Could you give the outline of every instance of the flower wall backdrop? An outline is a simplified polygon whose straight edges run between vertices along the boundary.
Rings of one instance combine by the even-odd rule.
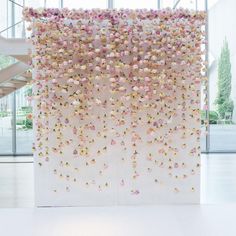
[[[25,19],[31,22],[33,50],[32,54],[34,71],[34,102],[35,142],[34,146],[36,190],[37,205],[80,205],[162,203],[198,203],[200,196],[200,86],[204,71],[204,35],[205,13],[180,9],[173,11],[169,9],[163,10],[83,10],[51,9],[37,10],[26,8],[24,12]]]

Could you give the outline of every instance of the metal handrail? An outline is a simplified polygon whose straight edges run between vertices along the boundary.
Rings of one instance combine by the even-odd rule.
[[[23,22],[25,21],[23,20],[20,21],[8,27],[1,31],[0,30],[0,34],[1,34],[6,31],[10,29]]]
[[[16,5],[21,7],[24,8],[24,6],[20,4],[15,2],[16,1],[11,0],[7,0],[9,1]]]
[[[179,0],[174,4],[173,9],[177,9],[176,8],[181,0]]]

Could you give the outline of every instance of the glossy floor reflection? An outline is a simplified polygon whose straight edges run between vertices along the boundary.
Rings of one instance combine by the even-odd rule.
[[[204,203],[236,203],[236,154],[211,154],[207,155],[202,155],[202,201]]]
[[[206,155],[202,154],[202,174],[201,179],[202,191],[201,203],[215,204],[213,203],[236,203],[236,154],[214,154]],[[26,157],[6,158],[0,157],[0,208],[30,207],[34,207],[34,183],[33,168],[32,157]],[[11,163],[14,161],[18,163]]]
[[[0,235],[3,236],[92,236],[183,236],[236,236],[235,220],[236,216],[236,205],[231,205],[170,205],[148,206],[134,206],[92,207],[66,208],[67,207],[56,208],[0,209]]]
[[[4,157],[0,157],[0,208],[6,208],[13,207],[11,208],[20,207],[34,207],[34,181],[33,168],[32,157],[19,157],[14,158]]]

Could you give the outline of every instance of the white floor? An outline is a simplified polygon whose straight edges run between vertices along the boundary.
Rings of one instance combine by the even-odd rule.
[[[202,155],[202,202],[209,204],[195,205],[169,205],[147,206],[91,207],[69,208],[34,208],[34,192],[33,163],[12,163],[10,158],[1,159],[3,163],[0,163],[0,236],[114,236],[197,236],[236,236],[236,155],[224,154],[218,155]],[[13,159],[19,162],[32,161],[31,157],[26,157],[22,159]]]
[[[202,164],[201,175],[201,183],[202,189],[201,193],[202,203],[208,203],[212,204],[217,203],[236,203],[236,154],[211,154],[207,155],[202,155],[201,157],[202,161],[201,166]]]
[[[146,206],[132,207],[128,206],[118,207],[92,207],[70,208],[41,208],[35,209],[31,208],[19,209],[0,209],[0,235],[3,236],[92,236],[236,236],[236,230],[235,222],[236,216],[236,205],[204,205],[200,206],[188,205],[175,206]]]
[[[32,157],[16,158],[0,157],[0,162],[1,160],[0,167],[0,208],[5,207],[3,208],[14,207],[12,208],[19,207],[34,207],[34,181]],[[26,161],[30,162],[32,163],[26,163]],[[13,162],[17,161],[17,163]]]

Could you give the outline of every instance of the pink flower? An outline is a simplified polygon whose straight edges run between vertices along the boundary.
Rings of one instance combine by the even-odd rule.
[[[116,143],[116,141],[112,139],[111,141],[111,145],[115,145]]]

